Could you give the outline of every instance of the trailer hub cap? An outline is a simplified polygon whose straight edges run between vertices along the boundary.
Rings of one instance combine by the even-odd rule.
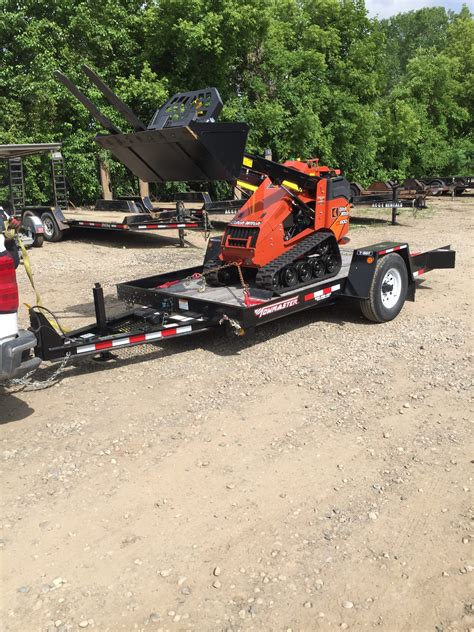
[[[49,218],[46,218],[42,219],[45,235],[50,238],[54,235],[54,225],[51,219]]]
[[[398,302],[400,298],[402,287],[402,281],[400,273],[397,269],[391,268],[386,273],[383,279],[381,289],[381,298],[384,306],[389,309],[393,308]]]

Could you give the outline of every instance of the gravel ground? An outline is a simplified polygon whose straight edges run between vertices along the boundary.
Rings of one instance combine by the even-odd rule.
[[[62,380],[47,391],[0,391],[2,463],[1,532],[3,630],[11,632],[82,630],[307,631],[331,629],[447,632],[474,629],[472,524],[472,452],[470,404],[473,260],[471,222],[474,200],[434,200],[431,210],[415,217],[405,211],[397,228],[357,210],[360,219],[351,232],[354,248],[385,239],[407,240],[415,251],[452,243],[458,253],[457,269],[433,271],[419,287],[416,303],[407,303],[396,321],[380,325],[368,324],[350,302],[304,313],[262,327],[248,340],[209,334],[121,352],[118,360],[103,365],[88,359],[66,368]],[[32,263],[43,300],[69,328],[88,322],[91,315],[91,285],[99,280],[104,284],[109,305],[116,308],[114,283],[201,262],[205,243],[200,235],[189,235],[189,249],[177,249],[174,235],[107,236],[86,234],[32,251]],[[20,271],[23,300],[33,302],[32,292]],[[47,366],[38,372],[43,379],[50,370]]]

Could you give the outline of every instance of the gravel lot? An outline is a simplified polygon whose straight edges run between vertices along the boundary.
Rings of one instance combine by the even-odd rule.
[[[309,631],[331,629],[447,632],[474,629],[472,523],[472,413],[470,409],[473,257],[471,228],[473,199],[435,200],[427,213],[401,215],[399,227],[364,219],[351,232],[354,248],[385,239],[408,240],[413,251],[451,244],[458,251],[457,269],[433,271],[419,287],[416,303],[407,303],[395,322],[369,325],[350,302],[308,312],[261,327],[251,340],[209,334],[121,352],[119,360],[102,365],[89,359],[67,367],[62,380],[50,389],[34,392],[0,391],[3,492],[1,498],[2,619],[4,631],[130,630]],[[117,308],[114,283],[201,262],[205,240],[198,234],[189,235],[190,248],[179,250],[174,234],[111,236],[86,234],[32,251],[32,263],[43,300],[71,328],[87,322],[91,315],[91,288],[94,281],[103,282],[110,306]],[[20,270],[22,300],[33,302],[33,294]],[[47,366],[37,374],[44,379],[51,369]]]

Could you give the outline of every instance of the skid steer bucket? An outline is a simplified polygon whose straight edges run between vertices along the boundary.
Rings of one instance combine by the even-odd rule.
[[[108,150],[137,176],[142,180],[150,182],[233,180],[239,175],[248,131],[246,124],[234,123],[202,123],[193,121],[184,127],[168,127],[157,130],[149,130],[127,134],[99,135],[95,139],[103,148]]]
[[[88,110],[109,133],[96,136],[95,140],[102,147],[108,150],[140,179],[149,182],[235,180],[240,172],[249,127],[244,123],[214,122],[224,105],[216,88],[211,88],[175,94],[166,104],[158,109],[147,128],[135,115],[89,67],[83,66],[84,72],[100,91],[112,107],[124,117],[135,130],[125,134],[109,119],[62,73],[56,71],[56,77]]]

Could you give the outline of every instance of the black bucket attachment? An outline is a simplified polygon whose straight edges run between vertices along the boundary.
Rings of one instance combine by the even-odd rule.
[[[109,133],[98,135],[95,139],[100,146],[108,150],[140,179],[147,182],[235,180],[240,172],[249,127],[244,123],[214,122],[222,107],[222,101],[216,87],[176,94],[155,113],[147,128],[133,113],[89,67],[83,67],[86,74],[100,90],[109,103],[134,127],[135,132],[123,133],[105,116],[94,105],[68,78],[57,71],[56,76],[89,111]]]
[[[104,148],[108,150],[142,180],[150,182],[234,180],[240,171],[248,130],[246,124],[236,123],[205,123],[191,122],[187,127],[169,127],[158,130],[150,130],[128,134],[100,135],[94,139]]]

